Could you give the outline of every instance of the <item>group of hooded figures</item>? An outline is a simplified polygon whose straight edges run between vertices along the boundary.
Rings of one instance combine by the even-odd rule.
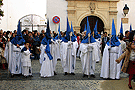
[[[54,38],[51,37],[50,33],[49,24],[49,20],[47,23],[47,27],[45,36],[42,41],[41,43],[40,50],[41,50],[40,57],[39,61],[41,65],[40,73],[41,77],[50,77],[55,75],[57,60],[57,59],[61,59],[61,62],[63,70],[65,75],[70,74],[74,75],[76,60],[76,55],[78,46],[77,39],[73,32],[73,28],[71,23],[71,30],[69,25],[68,18],[67,20],[67,27],[66,36],[62,38],[60,32],[60,24],[58,29],[59,35]],[[18,29],[17,31],[17,35],[11,42],[7,42],[7,44],[5,52],[5,56],[8,61],[9,69],[10,73],[13,74],[23,74],[32,75],[31,63],[30,56],[30,50],[23,49],[25,40],[23,38],[21,32],[22,31]],[[89,24],[88,17],[87,18],[87,24],[86,35],[82,41],[79,48],[79,51],[81,51],[80,56],[81,59],[83,76],[91,76],[95,77],[95,74],[94,76],[96,62],[99,62],[100,58],[100,50],[101,36],[98,34],[97,29],[97,21],[94,30],[94,38],[91,32]],[[118,64],[114,61],[121,55],[122,51],[121,50],[121,45],[117,37],[116,36],[116,32],[114,23],[114,19],[112,25],[112,36],[110,40],[106,45],[105,49],[104,50],[102,61],[101,72],[100,77],[106,78],[119,79],[120,77],[120,70],[121,64],[122,63]],[[21,69],[25,66],[26,67],[27,65],[27,69]],[[28,72],[26,74],[26,71],[30,71]],[[19,24],[18,27],[19,29]],[[28,57],[23,57],[26,56]]]

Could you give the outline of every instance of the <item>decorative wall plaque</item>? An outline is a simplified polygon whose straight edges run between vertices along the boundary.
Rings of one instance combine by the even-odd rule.
[[[95,13],[94,12],[96,8],[96,7],[95,3],[90,2],[90,5],[89,5],[91,13]]]
[[[123,23],[127,24],[128,22],[128,18],[121,18],[122,23]]]

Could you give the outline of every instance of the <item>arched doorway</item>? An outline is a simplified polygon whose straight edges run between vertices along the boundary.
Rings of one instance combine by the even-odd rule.
[[[97,28],[98,32],[102,33],[101,32],[103,31],[104,33],[104,23],[103,22],[99,17],[95,16],[88,16],[89,23],[91,31],[92,32],[93,32],[96,22],[98,19]],[[80,25],[81,26],[80,33],[84,31],[85,25],[86,24],[87,26],[87,17],[85,17],[82,21]]]
[[[34,31],[37,30],[38,32],[42,32],[40,31],[45,30],[46,26],[45,19],[38,15],[34,14],[31,14],[27,15],[23,17],[20,19],[19,19],[21,23],[21,26],[22,30],[26,29],[30,31]]]

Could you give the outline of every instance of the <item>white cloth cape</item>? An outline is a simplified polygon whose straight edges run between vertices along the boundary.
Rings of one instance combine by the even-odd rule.
[[[9,67],[8,65],[9,69],[9,72],[10,70],[11,74],[21,74],[22,73],[21,70],[21,66],[22,68],[21,63],[21,49],[25,46],[20,46],[20,48],[16,48],[18,47],[14,45],[10,42],[8,42],[6,46],[4,55],[7,60]]]
[[[21,58],[22,66],[22,74],[25,76],[32,75],[32,71],[31,64],[30,54],[31,54],[29,50],[25,50],[27,51],[22,52],[22,60]],[[30,69],[30,73],[29,71]]]
[[[101,38],[97,39],[94,40],[96,40],[98,53],[97,52],[98,56],[98,59],[95,61],[98,62],[100,61],[101,49],[100,51],[101,44],[100,46],[101,40]]]
[[[54,76],[53,65],[53,64],[52,60],[49,60],[49,58],[46,53],[44,53],[44,57],[42,57],[46,59],[42,62],[40,73],[42,78],[43,77],[49,77]]]
[[[51,54],[53,57],[52,64],[53,62],[53,71],[57,70],[56,69],[57,59],[58,59],[57,54],[58,53],[57,50],[57,43],[55,42],[50,45],[50,50]]]
[[[46,45],[41,44],[40,47],[41,52],[40,54],[40,58],[39,61],[41,65],[43,63],[45,50]]]
[[[82,69],[83,73],[87,75],[94,74],[95,68],[95,64],[98,59],[98,56],[97,51],[98,53],[97,47],[97,43],[96,42],[94,43],[87,44],[81,43],[80,46],[81,54],[80,54],[82,65]],[[89,51],[88,48],[89,48],[91,49]],[[91,48],[89,47],[93,47]]]
[[[62,66],[64,70],[64,72],[73,73],[74,73],[76,61],[76,52],[78,45],[77,41],[74,42],[68,41],[68,43],[62,42],[61,45],[61,60]]]
[[[57,57],[58,59],[57,54],[57,49],[56,51],[57,47],[57,43],[55,42],[51,44],[49,44],[50,50],[51,55],[53,56],[53,61],[52,59],[53,64],[53,68],[54,70],[52,71],[55,71],[57,62]],[[46,45],[41,44],[40,48],[41,52],[39,61],[41,65],[42,65],[42,64],[44,60],[44,55],[46,47]]]
[[[60,51],[61,47],[61,42],[60,44],[61,40],[57,39],[59,40],[55,40],[55,45],[56,55],[56,59],[61,59],[61,55]]]
[[[6,57],[7,63],[12,63],[8,61],[11,61],[11,42],[7,42],[5,49],[4,55],[5,59]],[[7,66],[11,68],[11,65],[9,65]]]
[[[118,64],[117,63],[115,60],[122,54],[121,46],[120,44],[117,48],[117,46],[113,47],[110,48],[110,46],[109,46],[106,44],[103,54],[102,61],[101,72],[100,77],[107,78],[115,79],[119,79],[120,77],[120,69],[122,61]],[[109,47],[110,49],[110,50],[109,52]],[[110,71],[109,69],[110,66]]]

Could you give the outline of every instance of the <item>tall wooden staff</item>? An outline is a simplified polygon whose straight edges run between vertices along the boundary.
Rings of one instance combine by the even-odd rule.
[[[89,72],[88,78],[90,78],[90,49],[89,45],[90,43],[90,32],[88,35],[88,74]]]
[[[68,68],[70,74],[71,69],[70,71],[71,67],[70,69],[71,65],[70,67],[71,59],[71,44],[70,42],[69,48],[69,70]],[[71,41],[72,32],[70,32],[70,41]]]
[[[110,34],[109,36],[110,40],[109,45],[110,46],[109,49],[109,78],[110,76],[110,56],[111,44],[111,39],[112,35]]]
[[[58,40],[60,40],[60,34],[58,34]],[[59,44],[59,52],[60,50],[60,41],[58,42]],[[61,51],[60,53],[60,59],[61,57]]]
[[[8,76],[9,78],[9,71],[10,73],[9,69],[9,65],[11,60],[9,60],[10,59],[12,58],[9,58],[11,53],[10,54],[11,51],[11,47],[10,42],[7,42],[8,52]]]

